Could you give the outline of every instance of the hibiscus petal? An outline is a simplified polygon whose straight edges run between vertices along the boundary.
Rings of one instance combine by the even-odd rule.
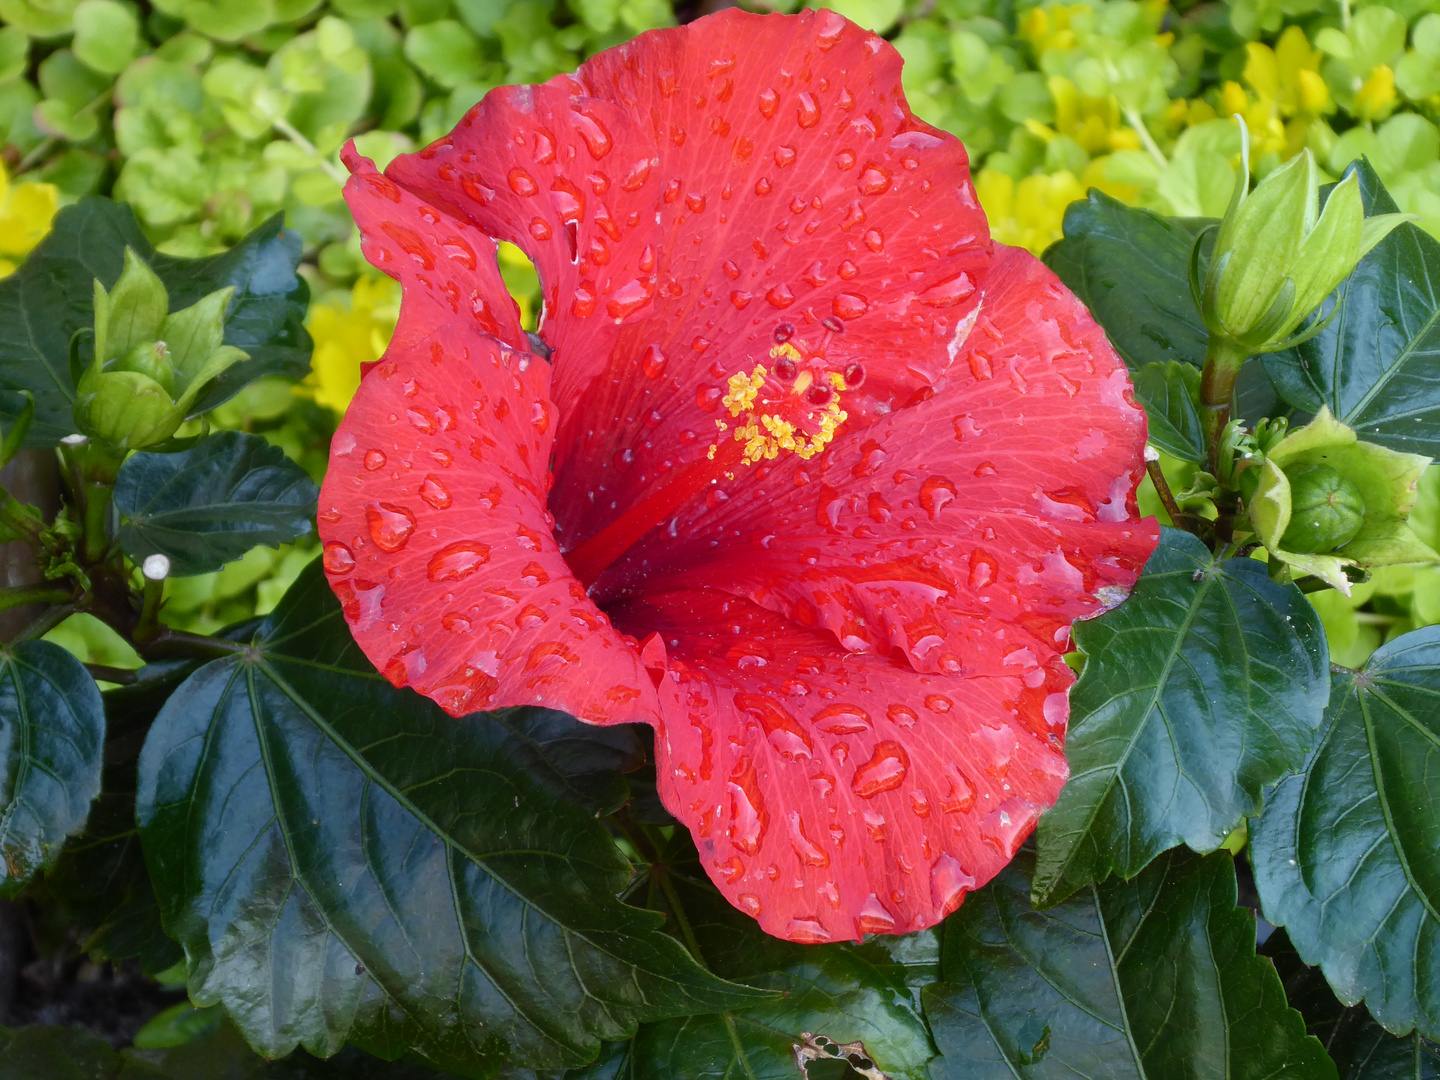
[[[1135,522],[1135,490],[1143,474],[1144,413],[1132,398],[1126,369],[1084,308],[1037,259],[1022,250],[997,246],[977,320],[952,369],[928,399],[838,437],[823,457],[807,463],[783,459],[727,485],[726,500],[691,505],[670,533],[656,533],[630,551],[625,563],[645,566],[654,589],[676,579],[737,592],[806,626],[824,627],[851,651],[903,654],[917,670],[977,674],[1041,668],[1050,654],[1065,650],[1070,622],[1099,613],[1123,599],[1159,538],[1154,521]]]
[[[403,347],[409,334],[418,340],[445,320],[467,319],[471,328],[518,347],[527,347],[516,304],[508,293],[498,267],[496,241],[475,226],[442,213],[378,173],[369,159],[362,158],[349,143],[341,156],[353,175],[345,190],[345,199],[361,232],[363,253],[369,262],[403,283],[402,313],[395,334]]]
[[[944,373],[973,302],[991,245],[959,142],[912,117],[900,87],[900,57],[884,40],[825,10],[784,18],[730,10],[681,28],[650,32],[541,87],[504,87],[489,94],[449,137],[417,154],[397,158],[386,174],[401,185],[528,250],[545,286],[547,316],[541,332],[556,351],[555,399],[560,409],[554,506],[563,542],[573,547],[709,448],[728,376],[770,361],[776,328],[785,323],[803,350],[823,350],[830,371],[864,363],[866,384],[846,400],[853,416],[897,406]]]
[[[395,270],[405,289],[401,317],[389,350],[365,377],[332,442],[330,464],[320,496],[319,525],[325,569],[361,649],[394,684],[412,686],[455,714],[508,705],[542,704],[593,722],[651,718],[657,709],[654,689],[636,653],[585,594],[558,551],[546,502],[555,410],[548,396],[550,366],[528,352],[512,348],[450,312],[447,284],[482,290],[487,281],[468,260],[437,281],[443,246],[433,240],[454,225],[434,223],[436,235],[424,230],[424,210],[404,213],[416,199],[406,194],[382,219],[413,233],[402,241],[411,258],[401,260],[372,237],[368,257]],[[361,216],[370,183],[363,172],[350,197]],[[506,332],[518,332],[518,324],[504,327],[502,304],[487,308]]]
[[[933,925],[1002,868],[1057,796],[1068,771],[1061,748],[1071,672],[1056,659],[1036,682],[1017,676],[973,678],[917,674],[901,663],[844,653],[829,635],[806,630],[745,600],[709,589],[652,594],[614,611],[617,624],[637,631],[652,627],[666,644],[667,669],[659,684],[662,715],[656,738],[657,773],[664,802],[692,831],[708,874],[729,900],[774,935],[804,942],[856,939],[866,933],[905,932]]]

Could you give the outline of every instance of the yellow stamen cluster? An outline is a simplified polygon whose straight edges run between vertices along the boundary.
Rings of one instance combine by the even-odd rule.
[[[743,443],[743,459],[748,464],[777,458],[782,450],[795,453],[803,459],[809,459],[822,451],[833,439],[836,431],[849,415],[841,408],[837,395],[832,397],[826,404],[815,408],[811,414],[820,430],[808,435],[789,420],[776,413],[763,413],[749,416],[734,430],[733,439]],[[768,373],[763,365],[757,365],[749,375],[738,373],[728,379],[729,392],[721,401],[735,418],[755,411],[755,401]],[[784,357],[796,362],[803,362],[803,358],[793,345],[782,343],[771,350],[772,358]],[[808,370],[801,372],[790,391],[792,396],[802,394],[814,383],[813,377]],[[829,373],[827,380],[837,393],[845,389],[844,379],[839,373]],[[723,420],[717,420],[717,427],[722,433],[729,427]],[[707,455],[713,460],[717,447],[712,444]]]

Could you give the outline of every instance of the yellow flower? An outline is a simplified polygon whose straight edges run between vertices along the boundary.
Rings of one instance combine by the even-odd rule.
[[[1056,118],[1053,130],[1033,120],[1025,122],[1032,132],[1047,140],[1058,133],[1072,138],[1089,154],[1112,152],[1116,150],[1138,149],[1141,145],[1138,135],[1123,119],[1119,104],[1114,95],[1092,97],[1082,94],[1071,80],[1057,76],[1047,81],[1056,106]]]
[[[1252,100],[1238,83],[1231,81],[1224,84],[1220,96],[1222,110],[1227,117],[1236,114],[1242,116],[1249,131],[1253,157],[1258,159],[1272,153],[1288,157],[1294,154],[1289,150],[1290,142],[1278,103],[1274,98],[1261,95]]]
[[[3,163],[0,163],[0,277],[7,276],[15,270],[20,262],[48,233],[57,210],[58,194],[56,187],[48,183],[24,182],[12,185]]]
[[[306,324],[314,340],[310,375],[305,379],[317,403],[341,413],[345,410],[359,385],[362,364],[377,360],[388,344],[398,315],[400,296],[399,284],[387,277],[362,276],[355,282],[347,306],[328,303],[312,303]]]
[[[1393,111],[1397,100],[1393,69],[1387,65],[1378,65],[1369,75],[1356,93],[1353,111],[1358,119],[1372,121],[1384,119]]]
[[[1064,170],[1049,175],[1039,174],[1029,176],[1017,183],[1010,175],[985,167],[975,178],[976,192],[989,220],[992,237],[1003,243],[1024,247],[1037,255],[1061,237],[1064,210],[1071,202],[1084,197],[1085,190],[1073,174]]]
[[[1278,39],[1273,50],[1262,43],[1247,43],[1247,61],[1244,71],[1244,78],[1261,98],[1276,101],[1282,114],[1287,117],[1305,113],[1312,117],[1334,110],[1327,87],[1319,73],[1322,54],[1311,47],[1302,29],[1292,25]]]

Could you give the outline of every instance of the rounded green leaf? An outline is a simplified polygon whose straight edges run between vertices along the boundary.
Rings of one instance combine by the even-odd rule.
[[[1215,851],[1243,818],[1260,811],[1263,789],[1302,764],[1314,744],[1329,691],[1327,649],[1319,617],[1296,586],[1272,583],[1261,562],[1240,558],[1218,562],[1195,536],[1167,528],[1129,599],[1117,609],[1074,627],[1076,646],[1087,658],[1083,674],[1071,691],[1067,753],[1072,773],[1055,806],[1040,818],[1035,894],[1038,903],[1053,903],[1083,885],[1115,873],[1130,879],[1166,848],[1183,843],[1198,851]]]
[[[442,20],[415,27],[405,36],[404,55],[423,72],[447,88],[453,88],[473,79],[484,62],[477,40],[463,25],[452,20]]]
[[[926,1014],[944,1060],[932,1066],[933,1080],[1068,1080],[1077,1076],[1113,1080],[1272,1080],[1334,1080],[1336,1071],[1317,1039],[1306,1035],[1302,1018],[1289,1006],[1273,966],[1255,955],[1255,916],[1236,905],[1237,890],[1232,858],[1224,852],[1201,857],[1180,850],[1165,853],[1132,882],[1090,887],[1049,911],[1036,912],[1028,902],[1031,855],[1026,849],[987,887],[973,894],[944,925],[943,980],[923,990]]]
[[[26,641],[0,651],[0,897],[12,896],[39,870],[53,864],[66,837],[84,827],[92,801],[100,792],[105,719],[99,689],[82,664],[59,646],[43,641]]]
[[[1305,962],[1320,965],[1342,1003],[1364,1001],[1381,1024],[1397,1034],[1417,1029],[1428,1038],[1440,1038],[1440,707],[1440,627],[1425,627],[1380,647],[1359,672],[1336,670],[1324,735],[1302,771],[1281,781],[1252,832],[1252,861],[1266,919],[1284,927]]]
[[[1202,462],[1206,459],[1207,451],[1201,420],[1199,398],[1201,371],[1194,365],[1176,360],[1143,365],[1133,375],[1135,393],[1145,409],[1149,423],[1149,441],[1166,453],[1185,461]]]
[[[75,36],[72,48],[79,59],[91,68],[112,75],[119,74],[134,59],[139,47],[139,26],[134,10],[116,0],[82,0],[75,8],[73,19]]]
[[[766,995],[710,976],[660,929],[661,917],[619,903],[631,869],[589,807],[555,799],[559,778],[527,741],[483,713],[456,722],[418,694],[393,688],[360,656],[326,581],[315,566],[300,578],[242,653],[203,666],[166,702],[140,758],[136,817],[167,930],[186,946],[190,997],[198,1005],[222,1003],[254,1047],[272,1057],[302,1045],[319,1054],[333,1053],[347,1040],[390,1057],[413,1047],[438,1066],[486,1078],[503,1061],[548,1068],[582,1065],[598,1055],[601,1041],[629,1038],[640,1021],[752,1004]]]

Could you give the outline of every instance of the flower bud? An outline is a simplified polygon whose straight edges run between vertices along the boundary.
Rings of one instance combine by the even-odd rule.
[[[132,372],[148,376],[160,385],[168,395],[173,393],[173,368],[168,347],[164,341],[141,342],[115,362],[108,370]]]
[[[1357,535],[1364,521],[1365,503],[1359,486],[1327,464],[1300,465],[1287,474],[1291,491],[1291,519],[1279,544],[1289,551],[1306,554],[1322,554],[1341,548]]]
[[[235,288],[219,289],[179,312],[170,313],[164,284],[133,250],[127,248],[124,268],[113,289],[108,292],[97,279],[94,284],[95,338],[93,359],[78,381],[74,414],[77,427],[86,435],[129,450],[158,444],[171,437],[185,419],[201,390],[222,371],[249,356],[235,347],[222,345],[225,312]]]
[[[1310,424],[1291,432],[1264,452],[1258,469],[1252,465],[1241,476],[1254,471],[1258,478],[1252,497],[1246,501],[1252,530],[1274,559],[1289,566],[1294,575],[1313,575],[1349,595],[1349,582],[1344,572],[1345,566],[1372,567],[1394,564],[1434,561],[1440,557],[1415,535],[1407,525],[1419,477],[1431,459],[1360,441],[1354,430],[1336,420],[1325,407]]]
[[[1288,347],[1295,331],[1382,238],[1412,215],[1394,214],[1365,218],[1357,175],[1353,172],[1333,187],[1318,217],[1319,176],[1308,148],[1266,177],[1252,192],[1248,190],[1248,144],[1246,150],[1229,209],[1221,224],[1200,299],[1204,320],[1212,334],[1223,336],[1252,355]]]

